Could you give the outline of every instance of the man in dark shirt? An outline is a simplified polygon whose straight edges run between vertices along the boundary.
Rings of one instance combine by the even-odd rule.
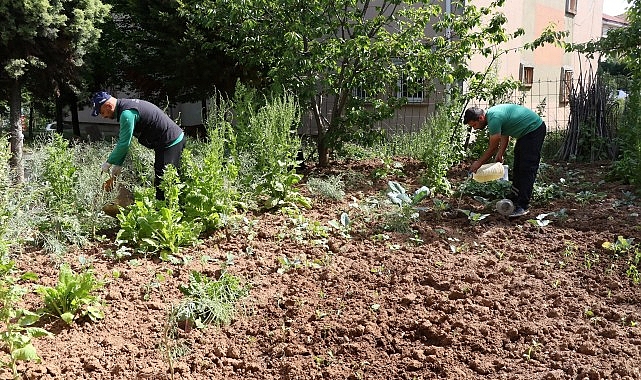
[[[154,150],[155,154],[154,170],[155,174],[154,184],[156,189],[156,199],[164,200],[164,194],[159,187],[166,166],[172,164],[179,170],[181,157],[185,142],[184,132],[175,122],[158,107],[147,101],[136,99],[118,99],[105,92],[98,92],[92,97],[93,105],[92,116],[100,116],[118,121],[120,126],[118,142],[105,162],[101,167],[102,171],[116,175],[120,173],[131,143],[132,137],[136,137],[141,145]]]

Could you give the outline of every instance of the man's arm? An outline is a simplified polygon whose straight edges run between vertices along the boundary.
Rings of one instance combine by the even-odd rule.
[[[504,160],[504,155],[508,145],[509,144],[510,136],[504,135],[506,136],[501,136],[500,144],[498,150],[498,152],[496,156],[496,162],[501,162],[501,164]]]
[[[470,166],[470,171],[474,173],[478,170],[482,164],[489,160],[499,148],[502,138],[501,134],[490,135],[489,144],[487,149],[481,157]]]
[[[137,117],[137,112],[129,110],[124,110],[120,116],[119,121],[120,121],[119,138],[113,150],[109,156],[107,162],[114,165],[122,166],[128,152],[132,140],[134,127]]]

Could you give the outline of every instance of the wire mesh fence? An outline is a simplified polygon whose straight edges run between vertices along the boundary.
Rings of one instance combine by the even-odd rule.
[[[547,126],[548,135],[545,156],[561,156],[570,130],[577,135],[576,128],[577,112],[582,114],[581,128],[586,129],[585,124],[590,122],[590,115],[598,116],[600,131],[612,131],[616,127],[618,111],[616,104],[617,93],[616,89],[609,89],[594,75],[581,75],[578,79],[562,78],[555,80],[543,80],[533,81],[531,85],[502,98],[491,101],[471,100],[464,108],[474,106],[486,109],[495,104],[504,103],[514,103],[521,104],[533,110],[539,114]],[[417,132],[423,127],[438,105],[442,102],[444,93],[438,92],[420,102],[410,103],[395,111],[392,117],[375,123],[371,127],[376,130],[384,130],[387,136]],[[310,111],[304,116],[300,135],[317,136],[318,127]],[[327,119],[331,121],[333,101],[327,97],[322,104],[321,111]],[[612,154],[617,149],[610,144],[606,150]],[[590,107],[582,106],[586,101],[596,104]],[[594,98],[585,100],[588,93]],[[566,153],[562,159],[570,159]],[[592,87],[598,85],[598,90]]]

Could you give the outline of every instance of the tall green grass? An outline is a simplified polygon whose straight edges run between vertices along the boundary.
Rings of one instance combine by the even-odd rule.
[[[395,136],[386,144],[385,149],[389,154],[414,158],[423,161],[427,167],[421,179],[422,183],[430,188],[433,193],[440,193],[447,194],[451,192],[451,186],[447,178],[447,172],[451,167],[462,159],[464,155],[463,142],[464,129],[457,125],[460,121],[459,118],[460,106],[455,103],[441,105],[432,116],[428,118],[418,132],[399,135]]]

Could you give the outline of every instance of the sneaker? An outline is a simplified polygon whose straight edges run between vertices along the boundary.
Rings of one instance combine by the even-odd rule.
[[[513,218],[523,216],[528,214],[528,210],[526,210],[521,207],[517,207],[514,211],[514,212],[509,215],[510,218]]]

